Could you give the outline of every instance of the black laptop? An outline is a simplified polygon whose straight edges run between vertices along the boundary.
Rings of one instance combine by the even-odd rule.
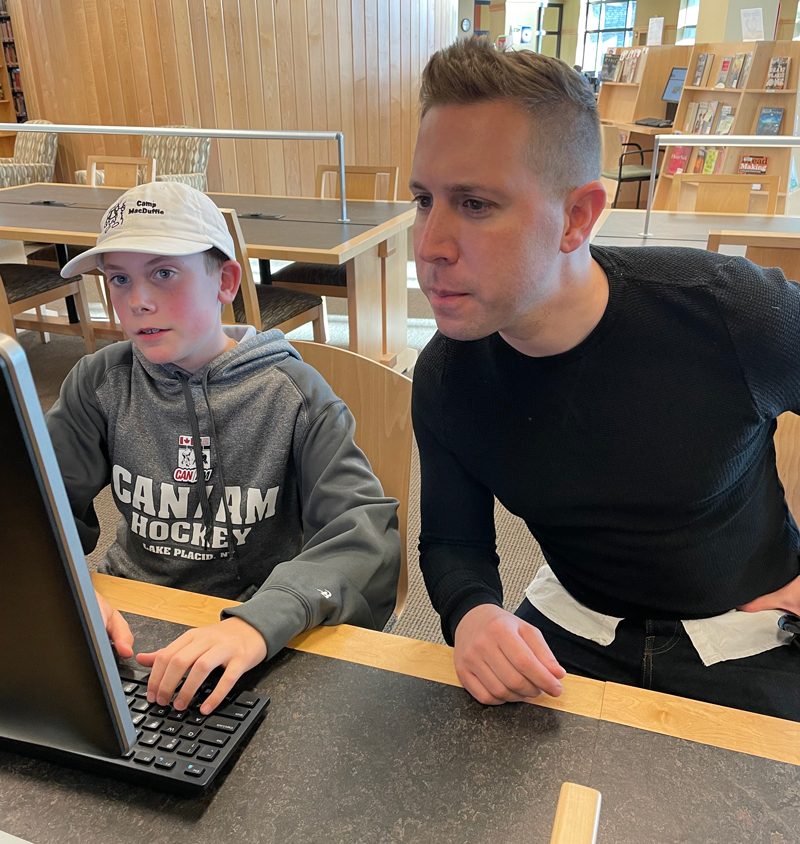
[[[136,669],[118,668],[102,619],[59,469],[24,352],[14,339],[0,333],[0,748],[106,774],[163,790],[189,795],[200,794],[226,766],[263,718],[270,698],[236,687],[215,712],[203,717],[198,708],[211,689],[204,687],[188,709],[180,711],[146,702],[147,673]]]

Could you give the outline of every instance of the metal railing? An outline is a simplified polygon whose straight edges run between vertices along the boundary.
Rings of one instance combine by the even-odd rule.
[[[652,154],[652,162],[644,231],[639,234],[643,237],[654,237],[649,228],[658,168],[658,155],[661,147],[676,146],[697,146],[706,145],[716,147],[753,147],[757,148],[774,147],[800,147],[800,136],[730,135],[698,134],[694,135],[680,134],[654,135],[654,146]]]
[[[344,136],[342,132],[326,131],[273,131],[185,128],[110,126],[75,124],[33,124],[29,123],[0,123],[0,131],[15,132],[45,132],[71,134],[142,135],[212,138],[240,140],[336,140],[338,148],[338,170],[340,190],[340,222],[348,222],[346,205],[345,176]]]

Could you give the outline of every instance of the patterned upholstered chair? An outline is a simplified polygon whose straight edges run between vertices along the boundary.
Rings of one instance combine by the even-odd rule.
[[[156,158],[156,181],[172,181],[184,183],[203,191],[207,189],[206,175],[210,151],[210,139],[193,137],[146,135],[142,138],[142,157]],[[87,170],[78,170],[74,175],[77,184],[87,184]],[[99,186],[104,184],[104,173],[99,169],[96,182]],[[139,184],[145,182],[144,168],[140,168]],[[196,128],[185,126],[175,125],[162,128]]]
[[[17,134],[14,149],[14,157],[0,157],[0,187],[9,187],[37,182],[53,182],[58,137],[56,133],[31,133],[23,132]],[[28,124],[51,124],[46,120],[30,120]]]

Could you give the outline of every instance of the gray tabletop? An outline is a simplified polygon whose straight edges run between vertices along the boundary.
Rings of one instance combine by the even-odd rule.
[[[255,196],[211,193],[210,196],[221,209],[231,207],[237,210],[247,245],[299,248],[332,249],[412,209],[413,205],[407,202],[348,202],[348,223],[339,223],[339,201],[308,198]],[[97,235],[103,213],[123,191],[117,188],[89,187],[55,184],[34,184],[0,191],[0,228],[7,227],[89,233]],[[282,219],[268,219],[272,215]],[[259,215],[251,219],[246,215]]]
[[[255,685],[273,698],[266,718],[223,781],[202,798],[186,800],[8,753],[0,753],[0,829],[36,844],[145,844],[216,844],[222,840],[245,844],[423,842],[433,844],[492,841],[497,844],[548,844],[561,782],[570,781],[596,788],[603,793],[599,841],[617,844],[717,842],[728,844],[786,844],[800,839],[800,769],[787,765],[530,705],[483,707],[458,688],[302,652],[288,651],[270,663]],[[147,650],[167,642],[184,627],[130,616],[139,649]]]
[[[605,245],[645,246],[664,245],[689,245],[705,249],[709,231],[726,230],[764,232],[800,232],[800,218],[780,215],[770,217],[751,214],[743,215],[724,215],[658,211],[652,212],[650,224],[651,238],[642,238],[646,213],[643,209],[639,211],[614,209],[596,233],[593,242]]]

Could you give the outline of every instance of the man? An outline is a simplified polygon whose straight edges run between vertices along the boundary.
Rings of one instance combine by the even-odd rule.
[[[589,248],[589,236],[607,200],[601,183],[599,121],[593,96],[576,73],[559,61],[529,52],[504,54],[475,39],[436,53],[423,74],[420,130],[410,184],[418,206],[414,235],[419,284],[431,303],[440,331],[422,354],[415,371],[413,412],[422,468],[421,568],[464,687],[482,703],[496,704],[541,694],[558,695],[566,671],[789,718],[800,718],[800,657],[776,623],[781,610],[800,610],[799,539],[777,476],[772,438],[779,413],[800,408],[800,287],[774,270],[763,270],[746,261],[696,250]],[[493,519],[493,497],[526,521],[547,559],[515,615],[503,610]]]

